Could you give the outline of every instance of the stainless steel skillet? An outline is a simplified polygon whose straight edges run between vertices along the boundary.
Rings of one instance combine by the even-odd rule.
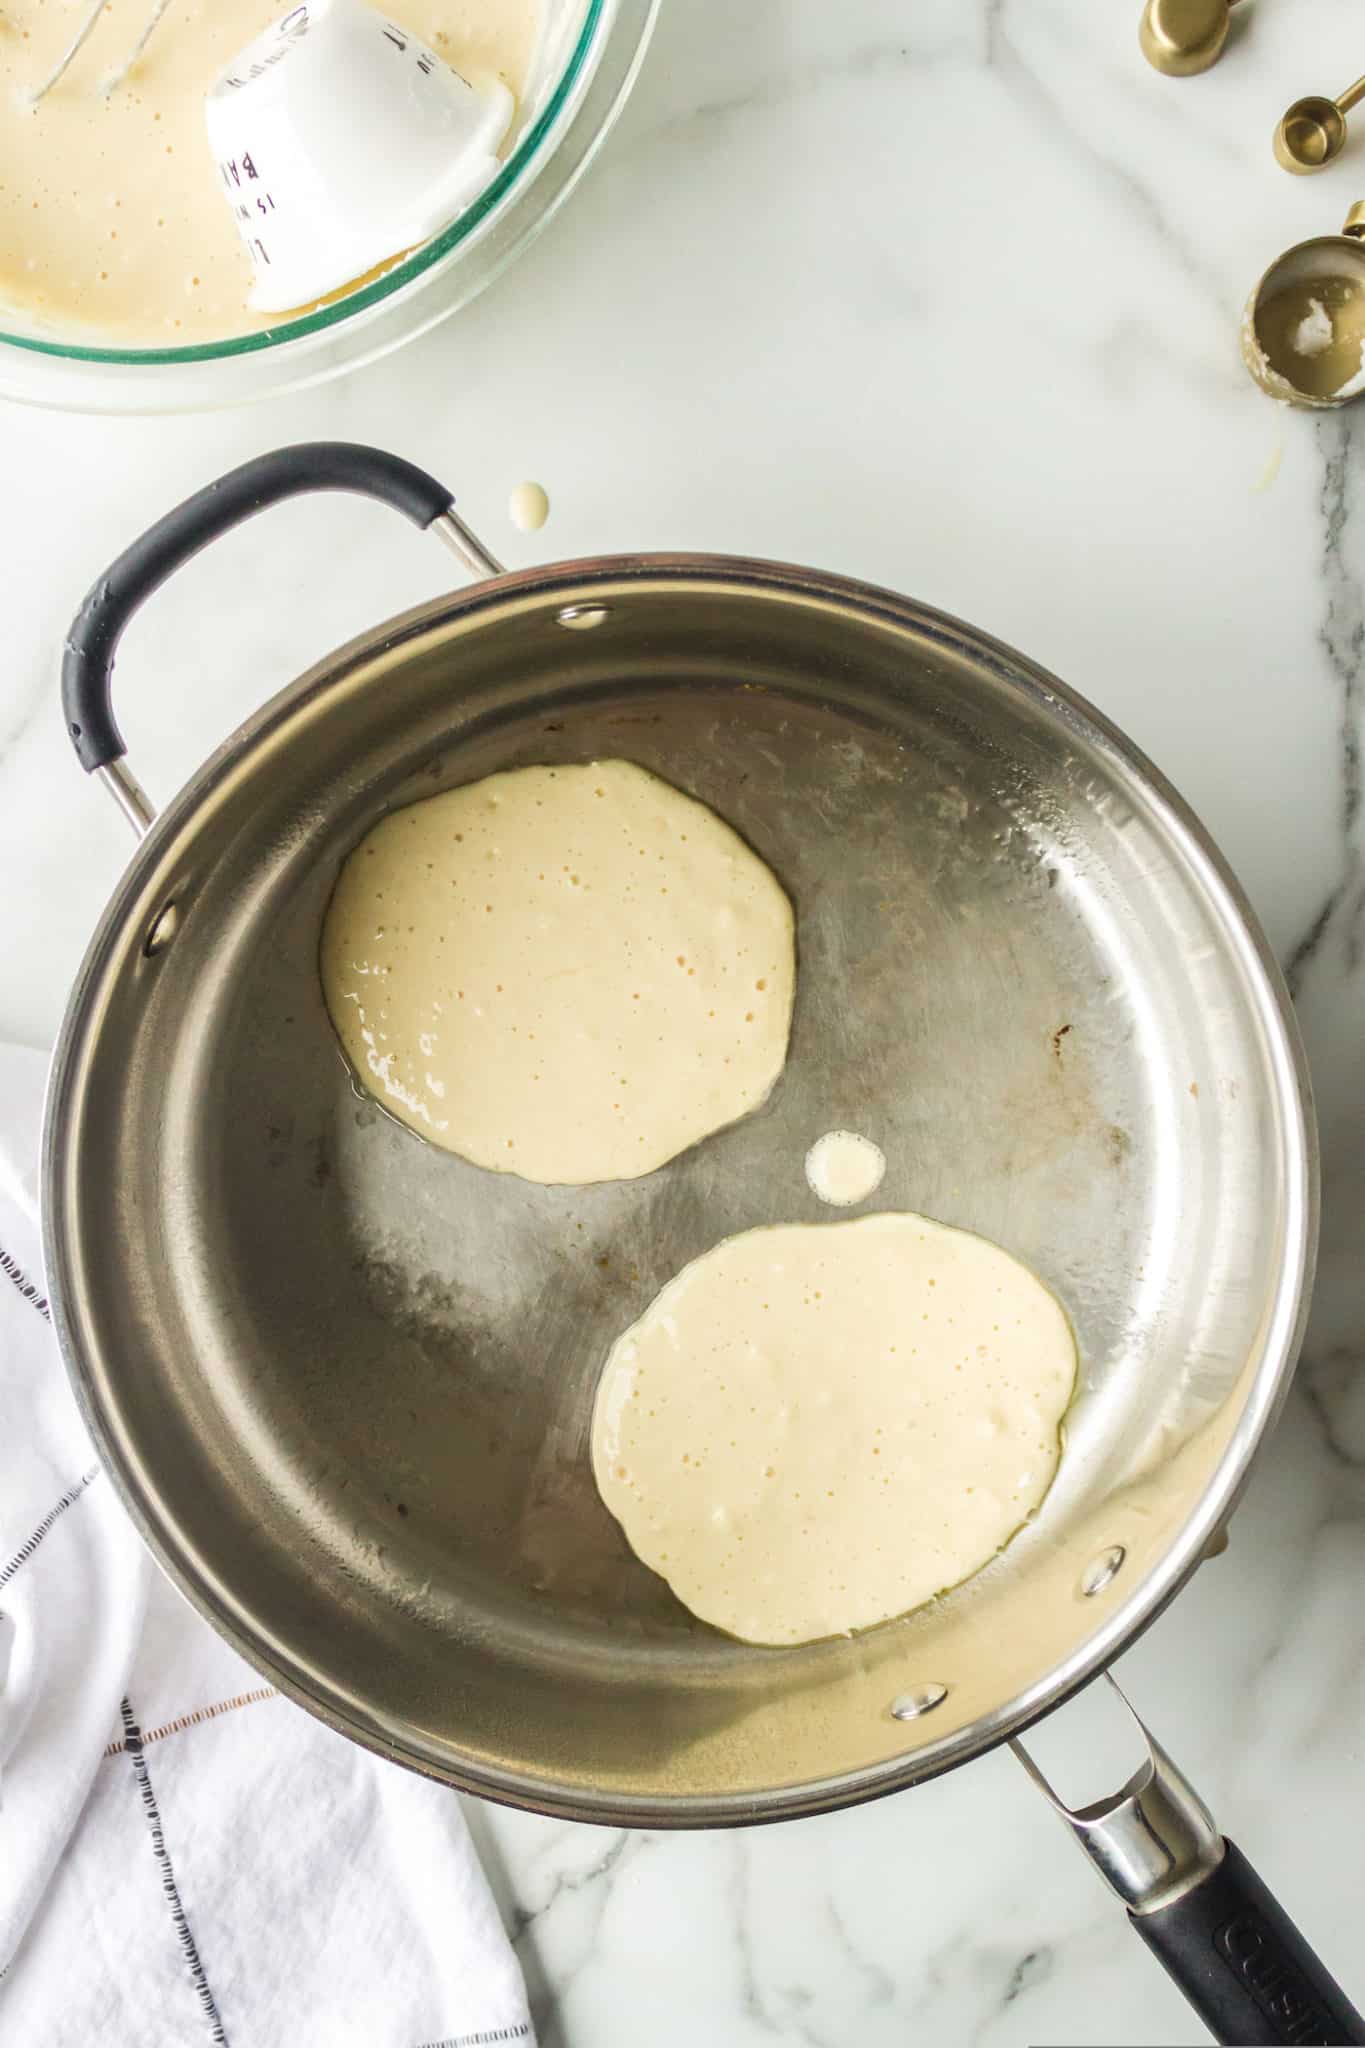
[[[156,1556],[208,1617],[278,1685],[358,1741],[472,1792],[578,1818],[651,1826],[735,1824],[821,1810],[906,1787],[1015,1735],[1105,1666],[1161,1610],[1223,1528],[1295,1361],[1316,1239],[1316,1154],[1303,1060],[1281,982],[1235,883],[1181,800],[1115,728],[1049,676],[972,628],[890,593],[789,566],[707,556],[624,556],[503,575],[426,474],[375,450],[316,443],[252,461],[159,522],[92,589],[69,637],[63,696],[73,743],[144,835],[83,963],[54,1059],[44,1160],[48,1277],[66,1361],[108,1465]],[[1059,1479],[1036,1521],[969,1587],[855,1640],[759,1651],[708,1632],[630,1555],[592,1487],[585,1437],[594,1379],[611,1340],[682,1263],[733,1229],[814,1215],[801,1160],[815,1135],[845,1124],[874,1136],[891,1162],[880,1199],[986,1233],[1039,1270],[1074,1315],[1084,1367]],[[320,918],[343,857],[384,808],[509,765],[615,756],[637,760],[714,806],[776,869],[799,911],[800,980],[789,1068],[764,1109],[641,1182],[545,1189],[430,1151],[352,1090],[325,1017],[315,965]],[[215,534],[283,496],[324,487],[366,492],[445,539],[484,581],[383,625],[302,677],[235,733],[157,818],[125,764],[109,692],[118,635],[143,597]],[[1213,2026],[1235,2041],[1365,2039],[1365,2027],[1157,1751],[1140,1781],[1076,1828]]]

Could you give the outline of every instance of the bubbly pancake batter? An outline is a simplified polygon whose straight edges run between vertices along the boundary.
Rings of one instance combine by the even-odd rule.
[[[324,923],[320,970],[329,1011],[355,1072],[394,1114],[426,1137],[480,1165],[546,1183],[584,1183],[641,1176],[760,1104],[783,1068],[793,1002],[795,955],[792,907],[769,868],[713,811],[631,763],[612,762],[512,770],[398,810],[375,827],[345,862]]]
[[[126,80],[113,91],[103,89],[136,47],[152,13],[153,0],[109,0],[98,26],[64,77],[36,107],[27,103],[71,40],[82,14],[69,0],[7,0],[0,18],[0,321],[12,306],[30,329],[49,327],[90,344],[172,347],[218,339],[268,325],[270,317],[248,310],[251,271],[207,141],[202,98],[221,71],[254,38],[288,11],[287,0],[173,0]],[[533,0],[387,0],[383,10],[468,76],[496,74],[519,97],[528,74],[540,12]]]
[[[1029,1270],[991,1242],[913,1214],[880,1214],[851,1222],[759,1228],[727,1239],[683,1270],[613,1347],[598,1390],[590,1442],[597,1487],[637,1553],[697,1616],[748,1642],[785,1645],[848,1632],[902,1614],[982,1568],[1043,1500],[1060,1458],[1059,1427],[1077,1375],[1074,1339],[1062,1307]]]

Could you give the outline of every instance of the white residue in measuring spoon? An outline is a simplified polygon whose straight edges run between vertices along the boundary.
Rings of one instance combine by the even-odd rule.
[[[810,1147],[805,1160],[806,1178],[812,1190],[821,1201],[837,1206],[850,1206],[867,1199],[880,1184],[887,1164],[881,1149],[868,1138],[846,1130],[835,1130],[825,1134]]]
[[[1334,338],[1334,330],[1331,316],[1322,302],[1316,298],[1310,298],[1307,313],[1297,326],[1292,340],[1295,354],[1309,357],[1318,356],[1331,346]]]

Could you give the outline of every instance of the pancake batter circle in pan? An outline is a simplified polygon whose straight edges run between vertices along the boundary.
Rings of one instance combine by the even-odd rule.
[[[709,808],[630,762],[609,762],[509,770],[394,811],[372,829],[344,863],[323,925],[320,971],[329,1012],[354,1072],[394,1115],[433,1142],[481,1166],[552,1185],[641,1177],[760,1105],[785,1064],[795,983],[794,918],[789,900],[766,864]]]
[[[613,1346],[598,1387],[590,1445],[597,1487],[638,1557],[667,1580],[691,1612],[736,1637],[760,1644],[792,1644],[855,1631],[901,1615],[980,1570],[1040,1505],[1059,1463],[1061,1420],[1075,1390],[1076,1342],[1061,1304],[1025,1266],[990,1241],[910,1213],[882,1213],[850,1222],[764,1227],[734,1235],[685,1267]]]

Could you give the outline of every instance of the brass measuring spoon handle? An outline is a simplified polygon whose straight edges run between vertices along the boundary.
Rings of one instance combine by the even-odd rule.
[[[1365,75],[1363,75],[1338,96],[1335,102],[1338,109],[1343,115],[1348,112],[1365,97]]]

